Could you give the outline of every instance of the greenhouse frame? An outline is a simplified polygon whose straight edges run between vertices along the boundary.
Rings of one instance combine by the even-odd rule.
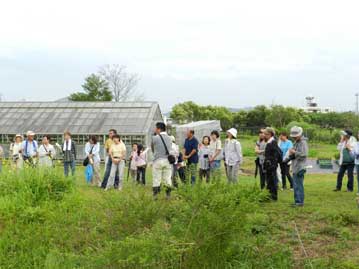
[[[24,135],[29,130],[33,131],[37,134],[35,139],[40,140],[43,135],[50,135],[53,143],[62,143],[64,130],[72,132],[72,138],[78,146],[78,158],[83,158],[83,148],[88,139],[89,135],[97,135],[102,148],[107,137],[109,129],[116,129],[130,152],[131,145],[134,143],[140,143],[148,147],[150,143],[156,121],[164,121],[158,102],[0,102],[0,143],[3,147],[6,153],[16,134],[20,134]],[[104,150],[102,157],[104,157]]]

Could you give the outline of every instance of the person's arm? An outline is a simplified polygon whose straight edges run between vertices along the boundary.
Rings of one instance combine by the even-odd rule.
[[[72,146],[74,147],[72,147],[74,151],[74,157],[76,161],[77,158],[77,152],[75,143],[72,141]]]
[[[236,150],[239,160],[239,164],[242,164],[243,163],[243,159],[242,148],[240,142],[237,142],[236,145]]]
[[[86,143],[85,148],[85,154],[88,158],[90,153],[90,149],[91,145],[88,143]]]
[[[57,153],[56,148],[53,146],[52,145],[51,154],[52,158],[55,158]]]
[[[295,153],[295,158],[298,159],[303,159],[307,157],[308,155],[308,146],[306,142],[304,142],[300,145],[302,146],[298,148]]]

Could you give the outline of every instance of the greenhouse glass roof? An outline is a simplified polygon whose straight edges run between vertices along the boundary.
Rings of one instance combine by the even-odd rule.
[[[118,103],[114,102],[0,102],[0,134],[8,134],[25,133],[28,129],[40,134],[62,134],[65,130],[69,130],[72,134],[106,134],[110,128],[116,129],[122,134],[134,135],[147,134],[152,127],[153,120],[162,120],[160,109],[158,103],[154,102],[122,102]]]

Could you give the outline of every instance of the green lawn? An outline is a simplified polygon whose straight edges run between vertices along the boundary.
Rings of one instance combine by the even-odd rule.
[[[153,201],[150,186],[142,187],[126,181],[123,192],[113,191],[105,192],[95,187],[86,185],[80,168],[74,187],[70,180],[62,179],[60,167],[56,172],[45,174],[28,171],[20,176],[4,172],[0,177],[0,268],[197,268],[359,268],[359,210],[353,193],[334,193],[335,175],[312,175],[305,177],[306,206],[302,208],[292,208],[293,195],[291,191],[280,192],[278,202],[267,202],[265,193],[260,192],[253,177],[241,177],[238,186],[230,186],[226,184],[185,186],[174,192],[171,200],[167,202],[163,193],[158,201]]]

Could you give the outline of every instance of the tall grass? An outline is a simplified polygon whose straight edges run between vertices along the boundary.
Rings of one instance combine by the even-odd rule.
[[[199,184],[193,187],[185,185],[175,192],[171,200],[167,201],[164,197],[154,202],[150,189],[132,185],[126,185],[124,191],[104,193],[89,187],[78,188],[71,178],[66,180],[58,171],[46,171],[26,170],[18,174],[10,171],[0,174],[0,268],[187,268],[291,268],[292,257],[288,249],[270,240],[271,222],[268,216],[260,213],[261,204],[268,197],[255,186],[244,189],[239,185],[215,184]]]

